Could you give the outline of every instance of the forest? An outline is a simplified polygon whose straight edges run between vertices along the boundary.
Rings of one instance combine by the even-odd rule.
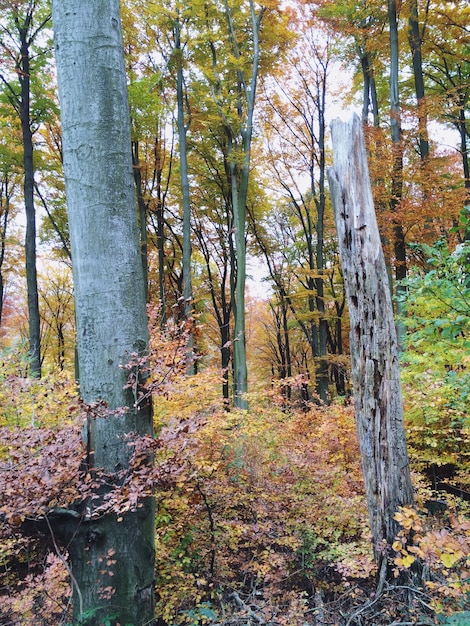
[[[265,0],[0,0],[0,624],[7,626],[418,626],[470,624],[470,6],[454,0]]]

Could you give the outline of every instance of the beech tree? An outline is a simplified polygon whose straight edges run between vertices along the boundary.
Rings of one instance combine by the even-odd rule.
[[[233,363],[234,367],[233,388],[233,397],[235,406],[246,409],[248,405],[245,395],[248,390],[246,348],[245,307],[246,263],[246,207],[250,172],[251,150],[253,134],[253,123],[260,58],[260,49],[259,38],[262,19],[266,8],[256,9],[254,2],[250,0],[249,7],[251,26],[250,34],[251,40],[250,63],[242,56],[237,38],[232,11],[225,1],[225,11],[230,49],[229,58],[233,64],[236,78],[236,123],[231,123],[227,114],[222,111],[227,138],[228,176],[230,182],[231,204],[233,215],[234,245],[235,258],[233,263],[235,279],[232,299],[234,316],[233,345]],[[218,72],[224,69],[217,66],[217,60],[214,64],[214,73],[219,83]],[[217,104],[221,107],[220,93],[216,92]],[[248,65],[244,71],[244,64]]]
[[[232,357],[233,367],[233,396],[235,407],[247,408],[246,394],[248,387],[245,326],[246,242],[247,235],[246,216],[252,165],[252,152],[254,117],[258,80],[261,70],[265,71],[267,57],[275,64],[273,53],[279,46],[272,41],[273,33],[278,34],[282,24],[275,6],[261,7],[251,1],[247,4],[224,1],[220,6],[215,3],[205,6],[201,14],[201,28],[207,33],[201,38],[195,55],[199,72],[203,74],[206,94],[212,94],[199,104],[206,107],[206,124],[210,115],[210,133],[217,133],[214,149],[222,162],[219,171],[224,171],[228,190],[226,210],[229,223],[230,273],[231,303],[233,315]]]
[[[219,7],[216,3],[205,6],[201,23],[207,34],[199,41],[196,57],[199,72],[203,74],[206,93],[212,94],[200,105],[205,105],[207,113],[204,124],[215,139],[214,150],[219,160],[218,172],[224,171],[228,193],[226,197],[226,209],[229,237],[231,306],[233,314],[232,352],[233,374],[233,396],[235,407],[247,408],[246,394],[248,387],[245,320],[245,294],[247,251],[247,208],[253,176],[253,149],[258,80],[273,72],[292,37],[286,27],[287,21],[275,3],[263,7],[251,1],[244,4],[237,1],[224,1]]]
[[[150,405],[139,405],[132,389],[126,387],[127,375],[124,365],[135,355],[145,355],[148,344],[145,292],[140,254],[131,157],[129,113],[118,0],[56,0],[53,4],[55,46],[62,120],[64,165],[75,293],[80,392],[86,403],[104,402],[107,410],[90,414],[84,427],[89,472],[104,471],[111,488],[128,468],[132,451],[130,437],[153,433]],[[154,537],[154,506],[151,498],[140,503],[138,509],[118,516],[113,513],[97,514],[107,490],[101,486],[95,499],[90,500],[83,511],[70,510],[64,515],[68,521],[65,532],[72,565],[75,616],[80,623],[95,625],[111,620],[115,623],[139,625],[153,623]],[[136,384],[145,380],[137,365],[135,373]]]

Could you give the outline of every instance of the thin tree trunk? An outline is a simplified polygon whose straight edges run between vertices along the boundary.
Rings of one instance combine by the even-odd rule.
[[[65,358],[65,341],[63,325],[58,322],[57,325],[57,365],[59,370],[62,371],[64,370]]]
[[[223,322],[219,327],[221,338],[221,346],[220,350],[222,375],[222,395],[225,405],[227,406],[230,398],[229,377],[229,373],[231,354],[230,343],[230,311],[226,314],[227,309],[223,307]]]
[[[6,172],[2,184],[2,195],[4,198],[4,206],[3,203],[3,197],[1,202],[2,206],[1,224],[0,231],[0,327],[2,324],[5,289],[5,285],[3,271],[4,263],[5,259],[6,243],[9,216],[10,214],[10,201],[9,180],[8,175]]]
[[[131,388],[124,389],[128,375],[122,366],[129,362],[132,354],[145,355],[148,348],[147,318],[132,169],[129,113],[118,0],[55,0],[53,4],[56,55],[64,146],[64,167],[73,264],[81,395],[87,403],[105,401],[108,415],[88,418],[86,433],[89,472],[103,468],[112,483],[118,481],[120,473],[128,469],[132,450],[130,437],[153,434],[151,405],[136,406],[137,399]],[[96,515],[95,510],[104,494],[102,488],[97,492],[98,500],[89,502],[77,525],[68,528],[69,551],[74,579],[74,615],[77,622],[93,626],[108,622],[139,626],[154,624],[154,501],[149,498],[141,502],[142,507],[122,515],[122,522],[115,513]],[[136,375],[143,384],[146,378],[136,365]]]
[[[220,351],[222,375],[222,395],[226,406],[228,406],[230,397],[229,378],[229,372],[231,356],[231,332],[230,323],[232,307],[232,299],[227,297],[227,282],[229,278],[229,255],[226,248],[227,243],[224,236],[219,234],[218,242],[214,245],[219,248],[219,259],[218,274],[214,275],[209,243],[210,239],[203,231],[202,227],[196,222],[195,232],[199,242],[199,248],[205,262],[208,280],[208,285],[215,317],[219,331],[220,339]],[[231,229],[227,228],[228,234]]]
[[[234,367],[233,388],[234,405],[245,410],[248,406],[246,395],[248,387],[247,380],[246,340],[245,327],[245,296],[246,274],[246,244],[245,225],[246,203],[246,192],[244,198],[238,188],[235,157],[230,155],[232,202],[235,230],[236,272],[236,278],[233,302],[234,320],[233,347],[233,363]],[[247,185],[248,179],[248,171],[245,175]]]
[[[464,94],[459,94],[459,113],[458,120],[455,124],[460,136],[460,151],[462,159],[462,163],[464,178],[464,186],[468,191],[469,199],[470,201],[470,176],[469,153],[468,147],[469,135],[467,128],[467,122],[464,103],[465,103],[465,98]]]
[[[285,361],[284,365],[285,371],[285,376],[290,379],[292,376],[292,358],[290,344],[290,340],[288,324],[288,308],[287,303],[282,299],[280,305],[282,313],[282,327]],[[290,401],[292,393],[290,382],[286,387],[285,394],[286,392],[286,399]]]
[[[3,313],[4,299],[5,289],[4,278],[2,273],[0,269],[0,326],[2,325]]]
[[[317,388],[320,398],[324,403],[328,403],[328,389],[329,383],[327,358],[327,341],[328,325],[325,315],[324,280],[323,274],[325,269],[324,252],[324,220],[326,199],[325,190],[326,166],[325,134],[326,130],[325,114],[326,110],[326,87],[327,71],[325,67],[324,73],[317,83],[318,117],[319,133],[318,143],[319,155],[319,197],[317,203],[317,220],[316,229],[317,233],[316,252],[316,264],[318,276],[315,280],[316,288],[316,304],[320,319],[318,332],[319,346],[319,361],[316,374],[317,378]]]
[[[363,79],[363,91],[362,114],[362,121],[364,125],[368,124],[369,111],[370,99],[370,74],[369,70],[368,57],[367,53],[362,53],[360,57]]]
[[[360,59],[363,76],[363,94],[362,117],[363,124],[368,124],[369,109],[372,108],[373,124],[377,128],[379,124],[378,102],[375,79],[369,53],[364,51],[360,55]]]
[[[177,125],[179,145],[181,192],[182,194],[183,216],[183,312],[185,321],[192,325],[193,299],[191,273],[191,211],[187,151],[187,126],[185,120],[185,109],[183,64],[180,34],[180,23],[178,18],[175,22],[175,50],[179,55],[177,62],[176,92],[177,106]],[[187,372],[191,375],[195,373],[194,352],[194,335],[191,328],[189,329],[187,357],[188,367]]]
[[[136,191],[139,220],[141,258],[144,282],[146,300],[148,303],[148,243],[147,220],[147,208],[143,194],[142,179],[139,152],[139,141],[132,141],[132,152],[133,172]]]
[[[390,120],[393,158],[391,187],[390,208],[394,222],[394,242],[396,293],[396,305],[397,317],[400,313],[400,297],[405,289],[402,283],[407,274],[405,234],[400,219],[395,216],[397,209],[402,198],[403,188],[403,156],[401,124],[401,116],[399,96],[399,46],[397,12],[397,5],[396,0],[388,0],[388,11],[390,35],[390,76],[389,80],[390,92]],[[397,329],[399,345],[402,345],[402,341],[405,330],[402,324],[398,320]]]
[[[399,95],[399,49],[398,28],[396,0],[389,0],[388,5],[388,10],[390,37],[390,73],[389,80],[390,102],[390,121],[392,142],[396,143],[400,143],[401,139],[401,117]]]
[[[29,23],[25,23],[19,30],[21,46],[21,71],[20,82],[21,88],[20,113],[23,143],[24,183],[24,197],[26,220],[25,251],[26,261],[26,273],[29,331],[30,368],[31,376],[41,377],[40,330],[40,323],[36,257],[36,220],[34,202],[34,172],[33,149],[33,137],[31,128],[30,95],[30,55],[28,37]],[[30,13],[28,20],[33,19]]]
[[[406,445],[398,357],[398,348],[388,278],[372,199],[362,127],[359,117],[355,116],[350,123],[335,120],[332,124],[334,167],[328,172],[351,322],[350,334],[353,384],[357,426],[375,558],[381,571],[386,567],[390,578],[391,573],[387,558],[398,529],[394,516],[399,506],[412,506],[414,500]]]
[[[418,0],[410,0],[410,12],[408,22],[408,37],[412,58],[412,64],[417,102],[418,114],[420,157],[423,162],[427,161],[429,154],[429,145],[427,125],[427,115],[425,101],[425,91],[422,61],[422,38],[420,32],[419,23]]]
[[[462,213],[464,218],[464,225],[463,241],[470,241],[470,222],[468,214],[470,210],[470,176],[469,153],[468,147],[469,135],[467,128],[467,123],[465,109],[463,105],[465,100],[463,94],[460,94],[459,118],[456,126],[460,136],[460,149],[462,160],[464,179],[464,184],[466,191],[466,199]]]
[[[167,303],[165,277],[165,229],[164,208],[164,204],[159,193],[157,200],[157,206],[156,210],[157,220],[157,239],[159,278],[159,298],[161,310],[160,317],[160,327],[163,328],[166,326],[167,318]]]

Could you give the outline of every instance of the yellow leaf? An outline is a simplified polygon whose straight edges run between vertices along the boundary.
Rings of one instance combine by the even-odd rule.
[[[394,559],[394,563],[400,568],[409,568],[415,560],[415,557],[409,554],[406,554],[406,555],[402,557],[398,557]]]
[[[410,567],[415,560],[415,557],[409,554],[403,558],[403,564],[406,568]]]
[[[446,568],[451,568],[460,559],[463,554],[458,552],[459,553],[443,553],[440,555],[440,559],[443,564]]]

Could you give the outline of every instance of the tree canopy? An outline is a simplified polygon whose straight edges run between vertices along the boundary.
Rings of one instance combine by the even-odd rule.
[[[468,400],[470,267],[469,80],[469,9],[449,0],[268,2],[229,0],[155,2],[139,0],[0,0],[0,622],[7,624],[155,624],[159,626],[327,625],[466,624],[469,620],[470,489]],[[329,122],[348,108],[358,113],[378,230],[372,243],[384,252],[379,297],[396,317],[385,331],[383,308],[357,316],[358,288],[374,283],[378,265],[355,274],[355,257],[339,259],[342,246],[354,241],[336,227],[330,168],[336,168]],[[387,402],[376,348],[397,330],[399,343],[389,352],[402,378]],[[399,405],[403,393],[403,427],[373,420],[386,407]],[[370,477],[377,460],[394,458],[376,486]],[[409,462],[411,481],[396,500],[391,495]],[[369,370],[358,367],[358,336]],[[351,177],[338,197],[347,206]],[[376,513],[385,511],[387,521],[378,529]],[[81,53],[71,45],[92,37]],[[83,19],[73,27],[73,11],[83,11]],[[369,223],[352,234],[367,237]]]

